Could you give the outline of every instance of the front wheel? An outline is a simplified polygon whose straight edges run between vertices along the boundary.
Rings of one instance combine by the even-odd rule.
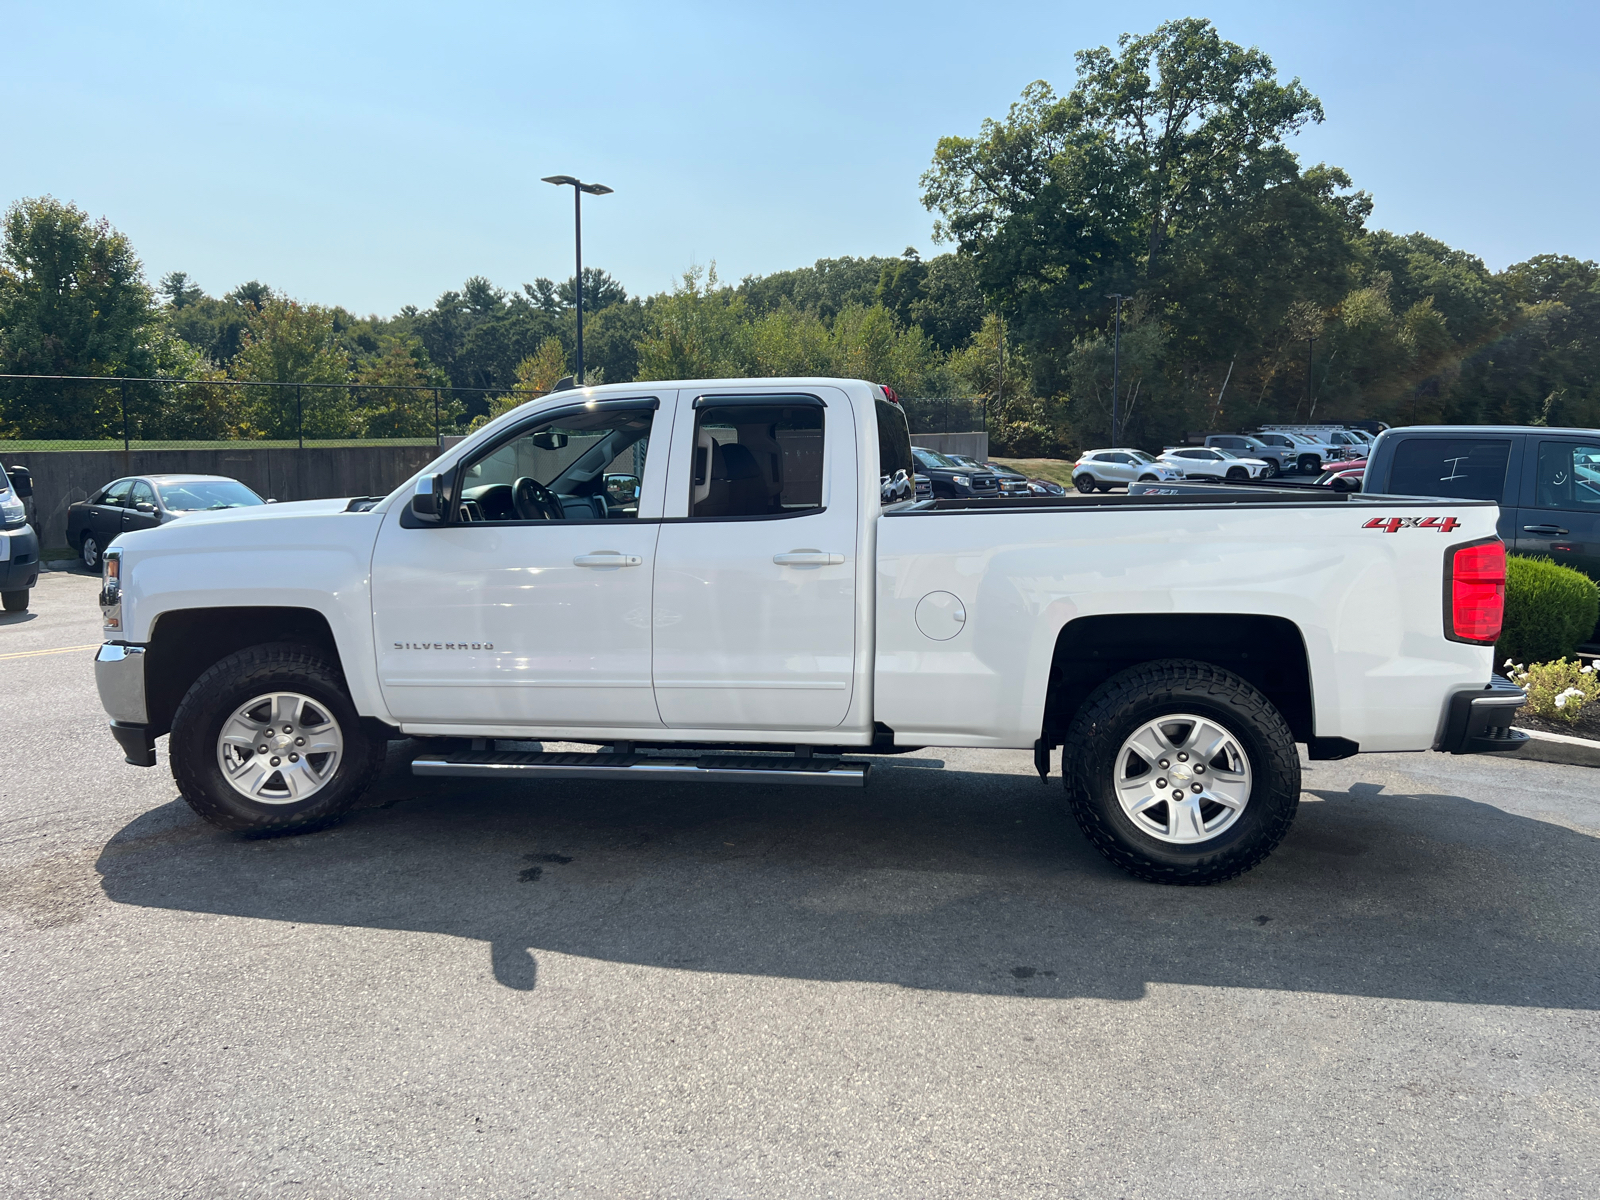
[[[0,601],[5,612],[22,612],[27,610],[29,603],[29,589],[24,589],[0,592]]]
[[[1228,468],[1226,475],[1227,479],[1233,481],[1243,481],[1249,479],[1249,472],[1244,468],[1238,467]]]
[[[101,551],[97,539],[89,533],[84,533],[80,543],[80,557],[84,566],[91,571],[98,571],[100,567],[100,557]]]
[[[1074,479],[1074,484],[1079,492],[1086,495],[1091,494],[1096,490],[1096,482],[1093,477],[1087,474],[1083,474]]]
[[[1143,475],[1139,476],[1139,482],[1144,483],[1149,482],[1159,482],[1156,476],[1148,474]]]
[[[1297,462],[1302,474],[1320,474],[1322,467],[1320,458],[1316,455],[1301,455]]]
[[[1068,808],[1091,843],[1116,866],[1139,879],[1168,884],[1206,885],[1234,878],[1257,865],[1283,840],[1296,813],[1300,789],[1300,766],[1293,735],[1281,715],[1260,691],[1239,676],[1212,665],[1188,660],[1160,660],[1129,668],[1106,681],[1087,698],[1069,727],[1063,761]]]
[[[169,749],[173,775],[186,802],[205,820],[228,831],[255,833],[304,831],[334,823],[349,810],[382,769],[388,741],[367,731],[346,693],[339,667],[311,646],[271,644],[247,648],[223,659],[203,673],[186,694],[173,719]]]

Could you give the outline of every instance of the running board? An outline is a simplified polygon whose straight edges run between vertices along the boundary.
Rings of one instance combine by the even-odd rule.
[[[697,756],[469,751],[442,756],[421,756],[411,762],[414,776],[495,779],[522,778],[616,780],[631,779],[685,782],[776,783],[816,786],[865,787],[871,763],[833,758],[809,758],[709,753]]]

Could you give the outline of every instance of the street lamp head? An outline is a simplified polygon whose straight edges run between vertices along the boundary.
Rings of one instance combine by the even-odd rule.
[[[542,181],[559,186],[572,186],[581,191],[589,194],[600,195],[613,193],[613,189],[604,185],[584,183],[575,177],[568,175],[557,175],[542,178]]]

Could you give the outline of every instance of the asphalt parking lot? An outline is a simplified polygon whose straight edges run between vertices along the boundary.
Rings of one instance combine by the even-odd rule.
[[[412,779],[397,743],[387,777],[350,821],[327,833],[255,842],[213,831],[181,804],[166,768],[126,767],[104,728],[89,665],[100,634],[91,578],[54,572],[41,579],[30,615],[0,619],[0,1194],[10,1197],[453,1196],[806,1197],[1593,1196],[1600,1161],[1600,771],[1538,763],[1395,754],[1308,766],[1301,816],[1279,853],[1246,878],[1211,889],[1156,888],[1119,875],[1088,848],[1020,752],[925,751],[945,767],[884,767],[864,792],[670,785],[526,787]]]

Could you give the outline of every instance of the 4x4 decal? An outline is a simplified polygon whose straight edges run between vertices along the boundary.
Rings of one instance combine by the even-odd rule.
[[[1362,528],[1367,529],[1382,529],[1390,533],[1409,528],[1431,529],[1443,532],[1449,532],[1457,528],[1460,524],[1459,520],[1453,516],[1429,516],[1427,517],[1375,517],[1366,521]]]

